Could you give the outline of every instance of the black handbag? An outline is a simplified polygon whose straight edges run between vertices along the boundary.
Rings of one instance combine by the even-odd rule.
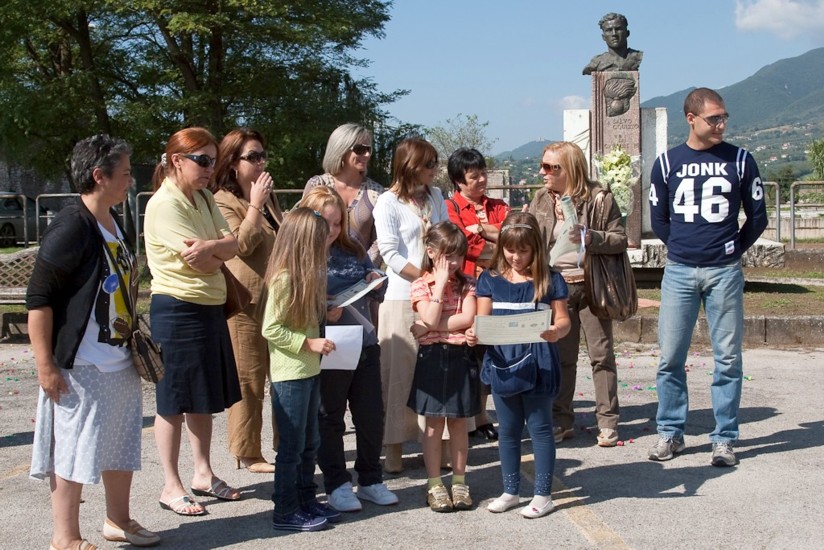
[[[619,254],[592,254],[587,252],[584,261],[584,290],[586,301],[591,312],[598,318],[623,321],[631,317],[637,312],[638,302],[636,284],[627,252],[625,250]],[[600,191],[594,200],[593,218],[589,221],[591,229],[605,232],[610,211],[614,200],[611,191]]]

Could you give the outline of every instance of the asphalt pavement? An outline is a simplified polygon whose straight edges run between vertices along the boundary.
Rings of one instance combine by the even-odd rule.
[[[144,384],[143,470],[135,474],[131,499],[133,517],[162,536],[161,549],[244,548],[503,548],[820,548],[824,532],[824,507],[819,492],[824,483],[824,378],[822,372],[823,348],[774,349],[761,346],[748,348],[744,358],[745,379],[740,413],[741,439],[736,448],[740,464],[729,469],[709,466],[710,448],[707,436],[714,426],[709,394],[712,366],[711,354],[704,346],[691,350],[689,367],[690,409],[685,452],[665,464],[647,460],[647,452],[656,440],[655,346],[619,344],[620,447],[606,449],[595,446],[594,394],[586,356],[581,355],[576,396],[576,435],[558,446],[553,497],[558,509],[547,517],[534,520],[522,518],[517,508],[502,514],[490,514],[484,506],[502,491],[496,443],[472,439],[467,480],[477,505],[470,511],[436,515],[424,506],[425,473],[419,444],[405,446],[405,472],[385,477],[385,482],[400,497],[400,505],[385,508],[365,502],[363,512],[345,515],[345,521],[319,533],[279,533],[271,528],[272,476],[237,470],[226,446],[226,414],[216,414],[212,454],[215,472],[244,493],[239,503],[202,499],[209,514],[187,519],[158,507],[162,478],[153,436],[154,388]],[[28,478],[34,423],[37,383],[29,344],[0,344],[0,548],[48,549],[52,525],[48,483]],[[101,532],[105,511],[102,485],[86,486],[81,511],[82,535],[103,549],[129,546],[104,541]],[[531,496],[531,446],[525,434],[521,498],[525,506]],[[181,453],[181,472],[185,481],[191,474],[191,453],[185,436]],[[350,469],[354,460],[354,436],[350,425],[345,439]]]

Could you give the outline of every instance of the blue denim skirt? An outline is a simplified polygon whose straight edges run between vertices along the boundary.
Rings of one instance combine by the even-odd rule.
[[[412,388],[406,405],[420,415],[437,417],[458,418],[473,417],[481,412],[479,367],[473,350],[465,345],[437,343],[419,346]]]
[[[210,306],[195,304],[164,295],[152,295],[150,312],[152,339],[160,344],[165,370],[164,378],[156,385],[156,401],[157,413],[162,416],[172,416],[184,413],[211,414],[221,412],[242,399],[232,346],[222,305]]]

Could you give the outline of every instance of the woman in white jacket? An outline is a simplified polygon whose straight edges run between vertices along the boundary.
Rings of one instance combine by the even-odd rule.
[[[418,440],[419,430],[416,414],[406,406],[412,382],[416,360],[417,344],[410,330],[415,320],[410,301],[410,285],[420,274],[421,261],[424,253],[423,237],[430,226],[449,219],[441,190],[431,185],[438,171],[438,158],[436,149],[424,139],[411,138],[401,142],[396,148],[393,160],[393,183],[389,190],[381,195],[373,212],[379,250],[386,264],[389,279],[385,299],[379,310],[378,338],[381,349],[381,371],[385,418],[384,440],[385,450],[384,470],[390,473],[402,472],[402,442]]]

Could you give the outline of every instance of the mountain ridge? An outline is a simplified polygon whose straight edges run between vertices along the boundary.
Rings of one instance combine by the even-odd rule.
[[[813,49],[798,56],[779,60],[764,66],[745,79],[717,90],[724,99],[731,116],[726,133],[731,140],[742,139],[746,142],[761,134],[765,130],[774,130],[772,138],[785,140],[778,147],[789,141],[800,142],[812,137],[816,128],[824,129],[824,47]],[[656,96],[640,103],[642,108],[666,107],[669,117],[668,140],[671,145],[684,141],[688,134],[688,126],[683,120],[683,101],[694,86],[663,96]],[[517,148],[494,155],[497,160],[521,160],[539,155],[544,145],[551,141],[530,141]],[[781,151],[768,150],[764,144],[767,155],[763,160],[773,161],[782,159]],[[761,142],[746,143],[747,148],[755,150],[763,146]],[[789,158],[796,161],[804,159]]]

